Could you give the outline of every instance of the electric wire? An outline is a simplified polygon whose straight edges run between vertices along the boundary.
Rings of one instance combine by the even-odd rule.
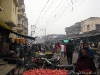
[[[46,12],[50,7],[51,6],[51,9],[53,6],[57,2],[57,0],[55,0],[55,3],[54,0],[51,2],[50,6],[47,9],[44,13],[43,15],[42,18],[40,17],[40,22],[37,22],[37,25],[39,26],[39,24],[41,24],[42,19],[43,20],[43,17],[45,17],[44,15],[45,15]],[[52,5],[53,4],[53,5]],[[51,5],[52,5],[52,6]]]
[[[78,2],[73,2],[73,4],[77,3]],[[46,28],[50,25],[46,25],[48,26],[44,28]],[[80,0],[76,0],[78,1]],[[81,3],[80,2],[80,4],[81,4]],[[56,8],[57,8],[57,7],[56,6]],[[55,11],[56,11],[56,10],[55,9]],[[71,11],[72,11],[72,10],[71,9]],[[64,11],[63,12],[64,14]],[[52,14],[51,13],[51,15],[52,15]],[[47,24],[47,21],[46,22]],[[44,26],[43,25],[43,27],[44,27]]]
[[[35,25],[36,25],[43,11],[49,2],[49,0],[48,0],[43,8],[40,13]]]
[[[50,16],[49,20],[51,18],[51,14]],[[67,1],[68,1],[69,0],[67,0]]]
[[[85,1],[85,0],[78,5],[78,6]],[[68,11],[71,12],[73,10]],[[64,14],[63,12],[64,16],[66,13]],[[52,21],[51,23],[53,23]],[[76,7],[77,7],[77,6],[76,5]],[[47,24],[47,26],[48,26],[48,25]]]
[[[51,16],[53,14],[49,15],[50,17],[48,20],[51,19]],[[54,12],[54,13],[57,14]],[[59,11],[60,9],[58,11]],[[68,0],[67,0],[68,1]],[[65,4],[65,3],[64,4]],[[55,10],[56,11],[56,10]],[[58,12],[57,12],[58,13]]]
[[[47,16],[47,18],[52,15],[52,13],[55,13],[61,4],[63,0],[61,0],[57,7],[56,6],[55,10],[50,13],[51,15]]]
[[[83,3],[82,1],[80,4]],[[79,6],[79,5],[78,4],[78,6]],[[72,10],[71,9],[71,11],[72,11]],[[65,14],[64,13],[64,15],[65,15]]]

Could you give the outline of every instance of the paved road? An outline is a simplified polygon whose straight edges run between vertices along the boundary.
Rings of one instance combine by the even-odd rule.
[[[73,62],[76,62],[78,57],[78,53],[74,52],[73,55]],[[66,57],[61,59],[61,64],[65,64],[63,65],[69,64],[67,62],[67,58]],[[100,75],[100,69],[96,70],[98,71],[98,74],[96,75]]]
[[[67,59],[67,57],[61,59],[61,64],[68,64]],[[76,62],[78,55],[78,53],[73,53],[73,62]]]

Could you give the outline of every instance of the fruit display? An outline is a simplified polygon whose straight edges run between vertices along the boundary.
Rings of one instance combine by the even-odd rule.
[[[45,54],[54,54],[50,51],[46,51]]]
[[[45,57],[45,53],[41,52],[36,52],[36,57]]]
[[[25,75],[68,75],[68,71],[64,70],[60,70],[56,69],[55,70],[49,69],[44,69],[40,68],[42,69],[36,69],[27,71],[22,74]]]

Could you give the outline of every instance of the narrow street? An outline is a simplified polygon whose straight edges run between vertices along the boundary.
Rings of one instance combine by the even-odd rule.
[[[77,59],[78,55],[75,51],[73,54],[73,64]],[[66,57],[62,59],[61,60],[61,64],[68,64],[67,59],[67,57]]]

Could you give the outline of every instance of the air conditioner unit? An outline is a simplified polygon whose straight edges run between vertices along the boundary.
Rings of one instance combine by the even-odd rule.
[[[3,11],[3,9],[0,5],[0,11]]]

